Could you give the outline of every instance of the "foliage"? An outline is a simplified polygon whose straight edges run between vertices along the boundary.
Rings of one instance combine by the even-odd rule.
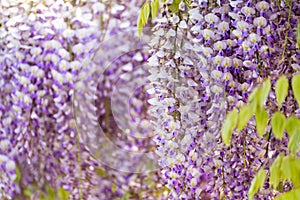
[[[269,184],[276,190],[280,182],[290,181],[294,186],[296,188],[300,186],[300,158],[294,156],[299,151],[300,135],[300,120],[291,115],[287,120],[283,112],[279,111],[286,98],[289,89],[288,86],[288,80],[286,76],[281,76],[276,82],[275,87],[276,97],[278,104],[278,111],[272,114],[270,125],[275,138],[281,140],[285,131],[288,133],[289,137],[288,147],[290,151],[290,155],[284,156],[280,154],[277,156],[270,168],[270,175]],[[268,124],[269,116],[264,106],[271,89],[271,84],[269,78],[261,86],[257,86],[249,98],[249,104],[241,108],[239,114],[239,118],[244,120],[240,124],[239,132],[251,118],[251,108],[255,110],[256,128],[258,135],[263,136],[265,133],[266,128]],[[253,180],[248,194],[249,199],[253,199],[255,194],[263,185],[266,178],[266,172],[262,168],[256,175]],[[295,98],[299,103],[298,96],[300,93],[298,90],[299,75],[294,75],[292,78],[292,90]],[[292,191],[285,193],[275,199],[297,199],[299,194],[299,189],[293,189]],[[226,145],[229,145],[227,138],[223,136],[223,140]],[[231,120],[232,116],[228,114],[225,122]],[[225,134],[231,135],[233,128]],[[226,123],[222,126],[226,128]],[[236,112],[236,109],[232,110]]]

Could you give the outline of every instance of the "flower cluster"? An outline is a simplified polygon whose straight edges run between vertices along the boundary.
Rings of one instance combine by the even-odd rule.
[[[15,198],[19,195],[23,196],[23,190],[32,191],[34,198],[39,198],[43,188],[51,187],[56,191],[61,187],[70,193],[70,199],[112,199],[123,196],[127,191],[142,198],[150,196],[158,190],[156,185],[146,185],[144,179],[160,178],[156,175],[152,177],[121,172],[109,169],[114,166],[103,166],[99,161],[104,154],[110,155],[102,151],[100,157],[91,147],[96,144],[96,150],[102,142],[94,139],[98,135],[96,127],[100,124],[107,134],[120,147],[128,150],[139,151],[152,148],[152,141],[148,136],[152,133],[147,112],[149,94],[144,96],[146,88],[143,78],[147,73],[143,64],[146,60],[148,52],[138,40],[135,24],[135,19],[140,5],[140,1],[121,1],[101,3],[97,1],[5,1],[1,2],[1,19],[0,34],[1,40],[0,63],[0,124],[0,163],[2,171],[0,185],[1,198]],[[117,85],[129,85],[134,86],[134,92],[129,98],[129,109],[119,113],[112,113],[123,106],[119,102],[124,96],[118,95],[117,99],[112,97]],[[120,135],[121,131],[117,124],[109,123],[108,120],[114,121],[113,114],[123,116],[127,123],[125,133]],[[136,163],[129,163],[128,169],[141,161],[139,157],[134,157]],[[99,77],[104,77],[104,82],[99,81]],[[138,138],[134,137],[136,133],[141,133]],[[140,193],[141,187],[146,192]],[[109,104],[113,104],[120,107],[114,107]],[[21,176],[16,174],[20,170]],[[119,155],[124,158],[126,154]]]
[[[296,49],[296,29],[298,4],[294,2],[277,4],[266,1],[222,1],[215,3],[208,1],[193,1],[185,3],[181,2],[178,6],[178,10],[174,13],[174,3],[165,2],[163,15],[154,29],[155,36],[152,40],[153,53],[148,62],[152,66],[150,78],[157,96],[149,101],[152,105],[152,114],[155,119],[157,152],[160,157],[163,176],[168,182],[168,186],[171,190],[170,199],[177,199],[242,199],[246,198],[253,176],[260,166],[272,159],[272,155],[267,152],[268,141],[257,139],[253,123],[248,126],[243,134],[234,134],[234,147],[227,149],[222,142],[220,136],[221,127],[227,112],[234,107],[239,108],[245,104],[252,89],[268,76],[279,77],[282,73],[298,71],[299,62],[296,58],[299,53]],[[274,192],[267,186],[262,192],[263,196],[273,197]],[[287,147],[278,145],[273,141],[277,153],[283,150]],[[285,61],[287,55],[293,58]],[[273,106],[271,102],[270,111]],[[273,147],[271,152],[275,152]]]
[[[296,28],[300,18],[300,2],[289,0],[284,1],[224,0],[215,1],[203,0],[178,1],[165,0],[158,16],[151,24],[152,33],[149,27],[143,27],[145,34],[140,38],[135,27],[139,8],[143,4],[144,17],[156,12],[151,3],[138,0],[128,1],[68,0],[1,0],[0,14],[0,199],[43,199],[47,192],[65,190],[69,192],[69,199],[116,199],[120,198],[141,199],[197,199],[246,199],[251,182],[257,171],[273,161],[278,154],[288,152],[287,136],[283,135],[285,142],[279,141],[271,135],[271,126],[266,127],[266,137],[258,139],[254,122],[252,118],[242,132],[233,132],[231,141],[234,145],[227,148],[221,139],[221,129],[227,113],[234,108],[241,109],[246,103],[251,92],[267,77],[273,82],[284,73],[289,78],[300,71],[300,54],[296,44]],[[299,110],[291,94],[281,108],[288,117],[292,115],[299,117]],[[279,193],[266,183],[256,196],[259,199],[271,199]],[[270,114],[278,109],[273,87],[266,103],[267,110]],[[293,186],[288,183],[282,186],[282,191],[287,191]],[[146,174],[141,172],[148,172],[160,168],[158,171]]]
[[[90,59],[98,46],[99,34],[99,18],[105,8],[103,4],[95,2],[82,2],[75,5],[67,1],[31,1],[30,3],[21,1],[3,1],[1,8],[1,41],[3,41],[1,52],[1,95],[1,122],[3,127],[1,141],[3,148],[7,148],[10,153],[4,154],[15,156],[1,158],[4,172],[3,176],[11,175],[2,179],[6,184],[10,180],[14,181],[16,177],[16,160],[22,173],[22,181],[17,183],[23,188],[35,182],[40,187],[48,183],[54,187],[62,187],[71,192],[71,197],[79,200],[79,195],[83,196],[84,186],[79,185],[82,178],[92,167],[80,170],[88,160],[84,155],[77,156],[79,152],[84,151],[76,143],[77,134],[72,111],[72,101],[74,90],[80,82],[80,76],[90,68]],[[2,186],[1,193],[7,198],[12,198],[14,194],[19,192],[14,184]],[[85,161],[78,164],[77,157],[82,157]],[[82,174],[77,172],[82,170]],[[84,193],[88,193],[88,189]]]

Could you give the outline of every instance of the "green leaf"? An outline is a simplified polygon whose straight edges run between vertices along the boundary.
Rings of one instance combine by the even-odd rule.
[[[297,32],[297,48],[300,49],[300,21],[298,21]]]
[[[181,2],[181,0],[173,0],[173,3],[169,6],[169,10],[170,9],[172,13],[176,13],[179,9],[179,5]]]
[[[264,108],[257,111],[256,112],[255,116],[256,120],[256,126],[257,132],[259,136],[263,136],[265,132],[266,128],[268,124],[268,121],[269,115],[265,109]]]
[[[295,132],[294,130],[294,132],[290,138],[289,140],[288,147],[290,150],[292,154],[296,154],[297,151],[299,146],[300,138],[300,133],[299,129],[300,130],[298,126]]]
[[[296,118],[293,116],[292,116],[288,118],[286,124],[286,129],[289,136],[289,140],[288,147],[293,155],[294,154],[297,152],[297,151],[299,147],[300,137],[300,120]]]
[[[293,186],[295,187],[299,187],[300,185],[300,159],[298,158],[295,159],[294,156],[291,160],[290,165],[292,175],[291,179],[292,179]]]
[[[281,168],[280,167],[282,174],[282,180],[284,184],[286,180],[291,181],[292,175],[292,173],[290,165],[291,157],[289,156],[287,156],[282,159]]]
[[[117,188],[117,185],[113,183],[111,189],[113,193],[116,192]]]
[[[129,192],[126,192],[122,198],[120,199],[123,200],[128,200],[130,196]]]
[[[275,89],[276,97],[278,104],[279,108],[281,108],[282,104],[285,100],[288,93],[288,89],[289,85],[288,80],[286,77],[287,76],[281,76],[276,82]]]
[[[222,129],[221,133],[222,139],[225,144],[225,145],[229,146],[230,145],[230,141],[231,137],[233,131],[236,127],[238,119],[238,113],[236,108],[234,108],[227,116],[225,121],[222,127]]]
[[[248,101],[250,102],[254,100],[257,95],[258,91],[259,91],[259,87],[255,87],[254,89],[249,96]]]
[[[16,168],[16,179],[13,181],[18,184],[20,181],[22,177],[21,173],[17,165]]]
[[[292,87],[294,96],[298,103],[298,107],[300,107],[300,74],[296,74],[298,75],[294,75],[292,79]]]
[[[271,83],[270,79],[268,79],[265,81],[264,82],[261,88],[260,95],[260,104],[262,107],[265,103],[267,99],[267,98],[269,95],[271,87]]]
[[[99,167],[95,168],[95,170],[96,174],[103,178],[107,178],[108,176],[107,172],[103,169],[100,167]]]
[[[289,136],[289,137],[293,137],[291,136],[296,132],[300,125],[300,121],[299,119],[294,117],[295,116],[290,116],[286,121],[286,129]]]
[[[158,13],[159,7],[159,0],[153,0],[151,3],[151,14],[152,20],[154,20]]]
[[[237,130],[240,132],[246,125],[253,115],[253,110],[251,106],[252,105],[248,105],[243,107],[240,109],[238,120],[239,118],[238,123]]]
[[[291,191],[284,193],[281,195],[275,198],[274,200],[296,200],[300,199],[300,189],[292,189]]]
[[[258,191],[261,187],[263,187],[266,177],[266,171],[262,168],[256,175],[252,181],[251,184],[250,188],[248,192],[248,196],[249,200],[253,200],[254,196]]]
[[[69,192],[68,192],[63,188],[59,188],[58,192],[58,196],[60,200],[68,200],[69,198]]]
[[[143,27],[142,16],[141,18],[142,13],[140,13],[140,16],[139,14],[137,25],[139,36],[141,36],[143,31]]]
[[[55,200],[55,192],[52,187],[48,186],[47,187],[47,194],[48,198],[47,199],[51,200]]]
[[[145,2],[144,6],[143,7],[143,25],[147,24],[147,22],[149,17],[150,11],[150,7],[148,3],[149,2]]]
[[[282,176],[281,169],[281,165],[283,157],[283,154],[279,154],[281,155],[278,155],[276,159],[275,159],[270,168],[270,179],[269,181],[271,186],[275,189],[277,188],[280,182],[281,176]]]
[[[29,187],[25,187],[27,188],[23,189],[23,195],[28,199],[30,199],[33,193],[31,189]]]
[[[282,139],[283,134],[285,127],[286,119],[284,115],[280,112],[275,112],[277,113],[274,113],[271,120],[271,124],[272,130],[274,134],[275,138],[280,139]]]

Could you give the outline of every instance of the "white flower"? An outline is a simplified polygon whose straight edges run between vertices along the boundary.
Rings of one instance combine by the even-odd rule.
[[[264,17],[260,16],[262,17],[258,17],[254,19],[253,24],[258,27],[265,27],[267,25],[267,21]]]
[[[189,9],[190,18],[195,20],[199,20],[203,19],[203,17],[200,13],[198,8],[192,8],[194,9]]]
[[[105,5],[101,3],[97,2],[98,3],[93,4],[92,8],[94,13],[95,14],[99,14],[105,10]]]
[[[180,154],[177,154],[176,158],[178,163],[182,163],[185,162],[185,156],[183,154],[179,153]]]
[[[58,83],[63,84],[64,82],[64,78],[62,74],[55,70],[50,71],[52,72],[52,75],[53,77]]]
[[[242,8],[241,11],[244,15],[249,16],[256,14],[255,13],[255,9],[251,8],[253,7],[248,7],[246,6]]]
[[[238,67],[242,65],[242,61],[241,60],[237,58],[233,58],[233,65],[234,67]]]
[[[68,62],[65,60],[61,60],[59,64],[59,69],[62,71],[67,71],[69,68],[69,62]]]
[[[214,32],[213,31],[208,29],[204,29],[202,32],[203,37],[207,40],[212,39],[214,39]]]
[[[8,157],[4,155],[0,155],[0,164],[5,163],[10,159]]]
[[[220,80],[222,76],[222,72],[221,72],[217,70],[213,70],[211,74],[212,75],[212,79],[213,78],[216,80]]]
[[[10,171],[11,171],[15,170],[16,166],[15,162],[11,160],[10,160],[5,164],[7,165],[5,165],[7,170]]]
[[[64,38],[69,39],[73,38],[75,34],[75,31],[71,29],[67,29],[65,30],[64,30],[62,34]]]
[[[173,121],[169,122],[169,128],[172,130],[170,131],[174,131],[180,129],[180,125],[179,122],[176,122]]]
[[[10,145],[10,141],[6,139],[5,140],[1,140],[0,143],[0,148],[3,152],[4,151],[8,150],[8,148]]]
[[[165,105],[170,106],[174,105],[176,102],[177,101],[173,98],[165,98],[164,101]]]
[[[76,53],[74,54],[79,55],[83,53],[85,49],[85,46],[83,44],[79,43],[74,46],[73,47],[73,53]]]
[[[184,29],[188,28],[187,24],[185,20],[182,20],[179,24],[178,26],[183,29]]]
[[[260,36],[254,33],[251,33],[248,38],[250,42],[254,44],[260,42],[261,39]]]
[[[213,50],[209,47],[202,47],[202,52],[205,56],[209,57],[213,54]]]
[[[62,57],[61,58],[68,60],[70,55],[68,51],[66,49],[62,48],[60,50],[59,48],[58,55]]]
[[[238,21],[237,24],[237,28],[242,31],[246,31],[249,27],[250,26],[247,22],[243,21]]]
[[[265,1],[261,1],[256,4],[256,9],[260,10],[258,11],[263,11],[269,9],[269,3],[268,3]]]
[[[30,50],[31,55],[35,57],[41,54],[42,50],[40,47],[32,47]]]
[[[60,59],[60,57],[58,55],[54,54],[51,55],[51,60],[53,63],[53,64],[57,65]]]
[[[192,187],[196,186],[197,184],[197,177],[196,179],[195,177],[191,179],[191,183],[190,183]]]
[[[219,41],[215,43],[214,44],[214,50],[216,50],[220,51],[224,49],[226,49],[227,45],[224,41]]]
[[[228,22],[222,21],[224,22],[219,23],[218,28],[218,30],[222,32],[227,31],[229,30],[229,26]]]
[[[223,79],[224,81],[228,81],[233,79],[232,74],[229,72],[225,72],[227,73],[224,73]]]
[[[216,85],[214,85],[214,87],[213,85],[211,89],[213,93],[219,94],[223,92],[223,89],[220,87]]]
[[[242,38],[242,31],[237,29],[236,29],[232,31],[232,34],[239,39]]]
[[[216,23],[219,21],[219,17],[218,17],[214,14],[211,13],[207,14],[204,18],[206,22],[211,24]]]
[[[230,67],[232,64],[232,59],[229,57],[225,57],[222,62],[222,66],[226,67]]]
[[[33,100],[29,97],[31,96],[25,95],[24,94],[23,101],[26,105],[31,105],[32,101]]]

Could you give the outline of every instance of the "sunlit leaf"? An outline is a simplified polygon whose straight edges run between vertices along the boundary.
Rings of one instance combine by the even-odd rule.
[[[265,81],[264,82],[261,88],[260,95],[260,102],[259,102],[262,107],[265,103],[267,99],[267,98],[269,95],[271,87],[271,83],[270,79],[268,79]]]
[[[289,140],[288,147],[293,154],[295,154],[297,151],[299,146],[300,138],[300,120],[296,118],[293,115],[286,120],[286,129],[289,136]]]
[[[289,139],[288,147],[292,153],[292,154],[296,154],[297,151],[299,146],[300,138],[300,130],[298,126],[295,131],[294,131],[292,135]]]
[[[298,158],[293,157],[293,159],[291,159],[290,166],[292,175],[291,179],[292,179],[293,186],[295,187],[299,187],[300,185],[300,159]]]
[[[112,184],[112,185],[111,189],[113,193],[116,192],[117,189],[117,185],[116,184]]]
[[[128,200],[130,196],[130,195],[127,191],[121,199],[122,200]]]
[[[280,112],[275,112],[277,113],[274,113],[271,120],[271,124],[272,130],[274,134],[275,138],[280,139],[282,139],[283,134],[285,127],[286,119],[284,115]]]
[[[238,119],[238,113],[236,108],[234,108],[227,116],[222,128],[221,134],[223,142],[228,146],[230,145],[230,141],[231,137],[233,131],[236,127]]]
[[[58,196],[60,200],[68,200],[69,198],[69,192],[68,192],[63,188],[59,188],[58,192]]]
[[[150,7],[148,3],[149,2],[146,2],[143,7],[143,19],[144,25],[147,24],[148,19],[150,14]]]
[[[244,128],[253,115],[253,110],[251,106],[249,105],[245,106],[240,109],[238,120],[239,118],[238,123],[237,130],[240,131]]]
[[[18,184],[20,181],[22,176],[20,171],[17,165],[16,168],[16,179],[13,181]]]
[[[157,16],[159,8],[159,0],[153,0],[151,3],[151,14],[152,20],[155,19],[156,15]]]
[[[103,178],[107,178],[108,176],[107,172],[103,169],[99,167],[95,168],[95,170],[96,174]]]
[[[281,164],[282,180],[284,183],[286,180],[291,181],[292,175],[292,173],[290,165],[291,157],[289,156],[287,156],[283,158]]]
[[[256,126],[257,132],[259,136],[263,136],[265,132],[268,122],[269,115],[265,109],[264,108],[259,110],[258,110],[255,115],[256,121]]]
[[[261,187],[263,187],[266,177],[266,171],[264,169],[260,169],[260,170],[256,175],[252,181],[251,184],[250,188],[248,192],[248,196],[249,200],[253,200],[254,196],[258,191]]]
[[[292,79],[292,87],[294,96],[298,103],[298,106],[300,106],[300,74],[296,74],[298,75],[294,75]]]
[[[47,189],[47,199],[51,200],[55,200],[55,192],[52,187],[48,186]]]
[[[30,199],[32,195],[32,191],[29,187],[25,187],[27,188],[23,189],[23,191],[22,191],[24,196],[28,199]]]
[[[259,88],[260,87],[255,87],[254,89],[249,96],[248,99],[249,102],[253,101],[254,99],[257,95]]]
[[[141,36],[143,31],[143,27],[142,16],[141,18],[142,13],[141,12],[138,18],[137,26],[139,35]]]
[[[297,151],[299,147],[300,137],[300,120],[296,118],[293,116],[292,116],[288,118],[286,122],[286,129],[289,136],[289,140],[288,147],[292,153],[293,154],[295,154]]]
[[[179,9],[179,5],[181,2],[181,0],[173,0],[173,3],[169,6],[169,10],[170,9],[172,13],[176,13]]]
[[[287,80],[286,76],[281,76],[277,81],[275,87],[276,98],[278,103],[279,108],[281,108],[282,104],[285,100],[288,93],[288,85],[289,87],[288,78]]]
[[[270,168],[270,179],[269,181],[271,185],[275,190],[280,182],[281,176],[282,176],[281,171],[281,164],[283,157],[283,155],[281,154],[277,156],[277,157],[272,164]]]
[[[284,193],[281,195],[275,198],[274,200],[296,200],[300,199],[300,189],[292,189],[291,191]]]

